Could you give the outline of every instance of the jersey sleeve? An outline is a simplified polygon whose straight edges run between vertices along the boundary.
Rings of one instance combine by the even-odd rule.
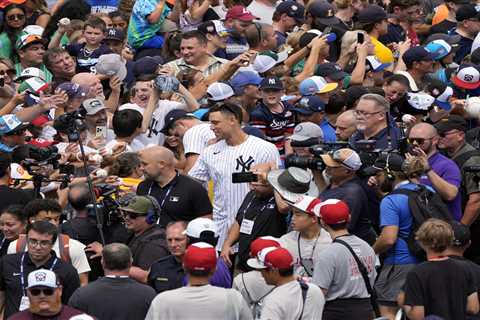
[[[204,182],[210,180],[210,174],[208,166],[206,162],[205,161],[205,153],[202,153],[192,168],[188,173],[189,176]]]
[[[205,148],[204,139],[205,137],[202,135],[196,130],[191,130],[195,128],[186,131],[185,136],[184,134],[183,141],[184,151],[185,155],[192,154],[196,154],[200,155],[204,148]]]
[[[74,239],[70,239],[69,242],[69,251],[71,259],[71,262],[73,266],[77,271],[79,274],[87,272],[89,272],[91,269],[89,265],[88,260],[84,251],[85,247],[82,243]]]

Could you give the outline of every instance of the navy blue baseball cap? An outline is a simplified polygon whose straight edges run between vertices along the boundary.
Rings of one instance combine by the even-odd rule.
[[[282,82],[280,78],[276,77],[266,77],[261,81],[260,85],[260,89],[263,90],[277,90],[279,91],[284,89],[283,83]]]
[[[302,23],[303,23],[305,19],[304,16],[305,10],[304,6],[295,1],[289,0],[285,1],[280,2],[276,8],[275,12],[281,14],[285,13],[290,17],[294,18],[297,22]]]
[[[435,54],[430,52],[427,50],[422,46],[417,46],[415,47],[409,48],[403,55],[403,61],[408,65],[414,62],[423,61],[433,61],[435,56]]]
[[[293,111],[300,113],[304,115],[310,115],[316,112],[323,112],[325,108],[325,103],[317,96],[313,95],[311,96],[305,96],[300,99],[295,105],[295,108],[293,108]]]

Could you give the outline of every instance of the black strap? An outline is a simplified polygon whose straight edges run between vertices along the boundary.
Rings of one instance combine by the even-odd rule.
[[[304,282],[299,280],[298,282],[300,286],[301,290],[302,298],[302,303],[303,301],[301,313],[298,319],[300,320],[302,319],[305,305],[307,294],[308,288],[309,290],[308,284],[307,284]]]
[[[350,252],[354,258],[358,266],[358,267],[363,279],[366,286],[367,291],[370,295],[370,300],[375,313],[378,318],[380,315],[379,309],[377,304],[376,301],[376,294],[371,285],[369,280],[367,268],[365,266],[361,261],[349,244],[346,242],[337,238],[332,242],[335,242],[344,245]]]
[[[251,295],[248,290],[244,279],[244,274],[246,273],[241,273],[241,279],[246,293],[250,301],[255,305],[259,304],[260,300],[261,301],[275,289],[277,287],[274,287],[262,296],[257,300],[254,300],[252,296]]]

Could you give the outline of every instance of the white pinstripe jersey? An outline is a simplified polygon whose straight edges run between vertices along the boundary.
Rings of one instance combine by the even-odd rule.
[[[236,214],[249,190],[248,183],[232,184],[232,173],[239,172],[243,170],[248,171],[252,165],[262,163],[276,163],[280,166],[280,155],[275,145],[256,137],[250,135],[245,142],[236,146],[230,146],[226,144],[225,140],[220,141],[208,147],[201,153],[199,158],[189,173],[190,176],[203,181],[213,180],[214,188],[213,221],[215,221],[220,238],[216,249],[221,249],[230,227],[234,222]]]
[[[192,127],[186,131],[183,137],[184,153],[186,155],[190,153],[197,154],[201,154],[202,152],[208,145],[209,140],[214,139],[215,135],[211,129],[209,123],[202,123]]]

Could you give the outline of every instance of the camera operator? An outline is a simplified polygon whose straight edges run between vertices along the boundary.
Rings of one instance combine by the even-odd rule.
[[[396,148],[399,135],[398,128],[391,126],[390,121],[387,119],[390,106],[387,100],[383,97],[377,94],[364,94],[360,99],[354,111],[356,118],[356,126],[357,130],[351,137],[349,141],[353,148],[357,150],[357,142],[360,140],[375,140],[375,149],[384,149],[388,147],[389,138],[393,148]]]
[[[20,189],[12,188],[9,186],[11,167],[12,160],[11,159],[11,155],[8,153],[0,151],[0,212],[2,212],[10,205],[26,205],[29,201],[33,199],[33,193],[30,191]]]
[[[79,275],[81,285],[84,285],[88,283],[88,274],[90,271],[90,267],[84,250],[86,246],[64,234],[60,234],[53,245],[53,249],[62,261],[70,263],[77,271]],[[62,209],[56,200],[49,199],[35,199],[28,203],[24,210],[28,220],[28,226],[37,221],[48,221],[58,228],[59,226]],[[7,253],[10,254],[25,251],[27,242],[26,235],[20,235],[18,239],[10,244]]]
[[[327,167],[325,172],[330,181],[330,185],[320,194],[319,198],[323,201],[330,199],[341,199],[347,203],[350,209],[351,218],[348,224],[348,231],[372,245],[375,242],[376,234],[372,227],[371,214],[368,203],[368,196],[361,184],[361,180],[357,177],[356,173],[362,165],[359,155],[354,151],[347,148],[343,148],[320,156]]]
[[[462,179],[460,170],[454,161],[443,155],[437,149],[439,138],[437,131],[432,125],[425,123],[419,123],[411,128],[409,135],[409,140],[414,148],[409,153],[423,160],[426,168],[426,173],[421,177],[420,182],[424,184],[432,186],[448,206],[449,210],[454,218],[459,221],[462,215],[461,204],[461,199],[459,189]],[[407,153],[407,159],[410,156]]]

